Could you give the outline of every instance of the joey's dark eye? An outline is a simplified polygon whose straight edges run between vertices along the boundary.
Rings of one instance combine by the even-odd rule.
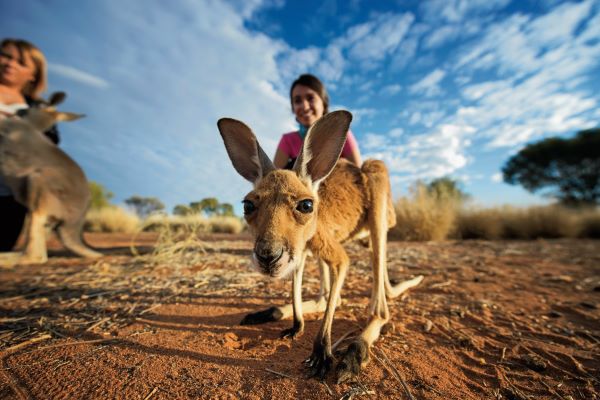
[[[255,205],[250,201],[248,200],[244,200],[242,201],[244,210],[244,215],[248,215],[254,212],[256,209]]]
[[[313,210],[313,201],[309,199],[305,199],[298,202],[296,209],[301,212],[304,213],[311,213]]]

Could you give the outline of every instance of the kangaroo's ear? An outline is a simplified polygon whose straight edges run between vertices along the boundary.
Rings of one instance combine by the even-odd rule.
[[[255,136],[249,127],[242,122],[231,118],[222,118],[217,123],[219,131],[224,141],[225,147],[234,167],[239,174],[247,180],[256,185],[260,179],[275,168],[271,161],[260,146]]]
[[[341,110],[328,113],[314,123],[309,129],[305,138],[301,152],[296,161],[294,169],[300,178],[305,179],[309,179],[313,186],[313,190],[317,190],[319,183],[328,176],[333,169],[339,158],[346,140],[347,133],[352,119],[352,114],[347,111]]]
[[[71,121],[79,119],[85,117],[85,114],[79,114],[67,112],[61,112],[55,111],[50,113],[54,115],[55,121],[59,122],[60,121]]]
[[[61,91],[59,92],[54,92],[50,97],[48,101],[48,105],[51,106],[55,106],[63,102],[65,102],[64,101],[66,97],[66,93]]]
[[[27,121],[39,131],[44,132],[51,128],[56,122],[63,121],[72,121],[84,117],[84,114],[79,114],[55,111],[49,108],[30,108],[25,110],[21,115],[23,119]]]

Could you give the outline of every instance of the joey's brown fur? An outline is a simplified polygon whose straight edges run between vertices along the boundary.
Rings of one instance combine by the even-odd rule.
[[[294,326],[284,331],[284,335],[294,337],[301,335],[304,329],[303,312],[325,311],[323,322],[313,345],[313,352],[307,361],[313,375],[323,377],[333,366],[334,360],[331,347],[331,329],[335,307],[339,304],[340,292],[349,263],[349,258],[341,243],[369,233],[372,248],[373,288],[369,310],[369,322],[361,334],[348,348],[337,368],[339,382],[355,377],[368,360],[369,348],[379,335],[382,327],[390,320],[386,297],[395,297],[407,289],[420,283],[422,276],[395,286],[389,282],[386,264],[386,240],[388,228],[395,224],[388,173],[383,161],[367,160],[361,168],[344,160],[338,161],[351,120],[351,114],[345,111],[336,111],[324,116],[309,129],[293,171],[275,169],[249,128],[241,122],[230,119],[220,119],[218,126],[234,168],[244,177],[254,184],[254,189],[244,199],[245,216],[255,240],[253,261],[261,271],[273,277],[293,276],[293,302],[291,306],[277,307],[248,315],[242,323],[260,323],[287,317],[293,311]],[[304,264],[308,251],[319,258],[321,273],[321,292],[317,301],[302,302],[301,286]]]
[[[6,118],[0,121],[0,174],[13,193],[15,199],[28,209],[25,228],[26,240],[24,253],[5,253],[0,255],[0,264],[6,265],[47,262],[46,239],[46,226],[55,229],[61,241],[66,248],[81,256],[93,258],[102,255],[89,248],[82,240],[82,230],[84,219],[90,200],[90,194],[86,178],[79,165],[42,133],[58,121],[67,121],[77,119],[80,115],[55,111],[55,106],[65,98],[64,94],[54,94],[44,108],[36,108],[28,109],[24,116]]]

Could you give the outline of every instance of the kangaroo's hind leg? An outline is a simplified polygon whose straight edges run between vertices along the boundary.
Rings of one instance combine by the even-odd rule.
[[[46,228],[47,216],[42,210],[34,210],[29,216],[28,220],[26,244],[24,253],[19,260],[19,263],[25,264],[40,263],[45,263],[47,260],[46,235]]]
[[[56,230],[59,237],[64,246],[69,250],[80,256],[88,258],[97,258],[102,256],[102,254],[94,250],[93,250],[84,243],[82,237],[82,233],[83,219],[80,221],[74,222],[66,222],[58,226]]]
[[[380,335],[382,327],[389,321],[390,316],[386,296],[386,286],[393,291],[393,287],[388,282],[386,261],[387,253],[388,210],[389,204],[388,199],[390,195],[389,180],[384,164],[379,161],[371,161],[364,164],[363,169],[369,176],[369,190],[372,200],[368,214],[368,223],[371,236],[372,255],[373,284],[369,308],[369,317],[367,325],[361,333],[348,347],[337,368],[338,383],[355,378],[363,367],[368,363],[370,348]]]

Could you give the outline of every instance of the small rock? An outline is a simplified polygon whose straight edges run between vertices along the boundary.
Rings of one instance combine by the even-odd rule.
[[[597,305],[593,303],[584,301],[579,303],[581,304],[580,305],[585,308],[592,309],[597,309]]]
[[[561,313],[553,310],[548,313],[548,316],[552,318],[559,318],[563,316]]]
[[[537,372],[541,372],[545,370],[547,367],[547,365],[544,360],[543,360],[538,356],[534,354],[528,354],[520,356],[520,359],[528,368]]]
[[[425,332],[430,332],[432,330],[433,326],[433,325],[432,321],[428,320],[427,319],[423,328]]]
[[[552,282],[559,282],[570,283],[574,280],[573,279],[571,276],[567,275],[557,275],[559,276],[550,277],[548,280]]]

